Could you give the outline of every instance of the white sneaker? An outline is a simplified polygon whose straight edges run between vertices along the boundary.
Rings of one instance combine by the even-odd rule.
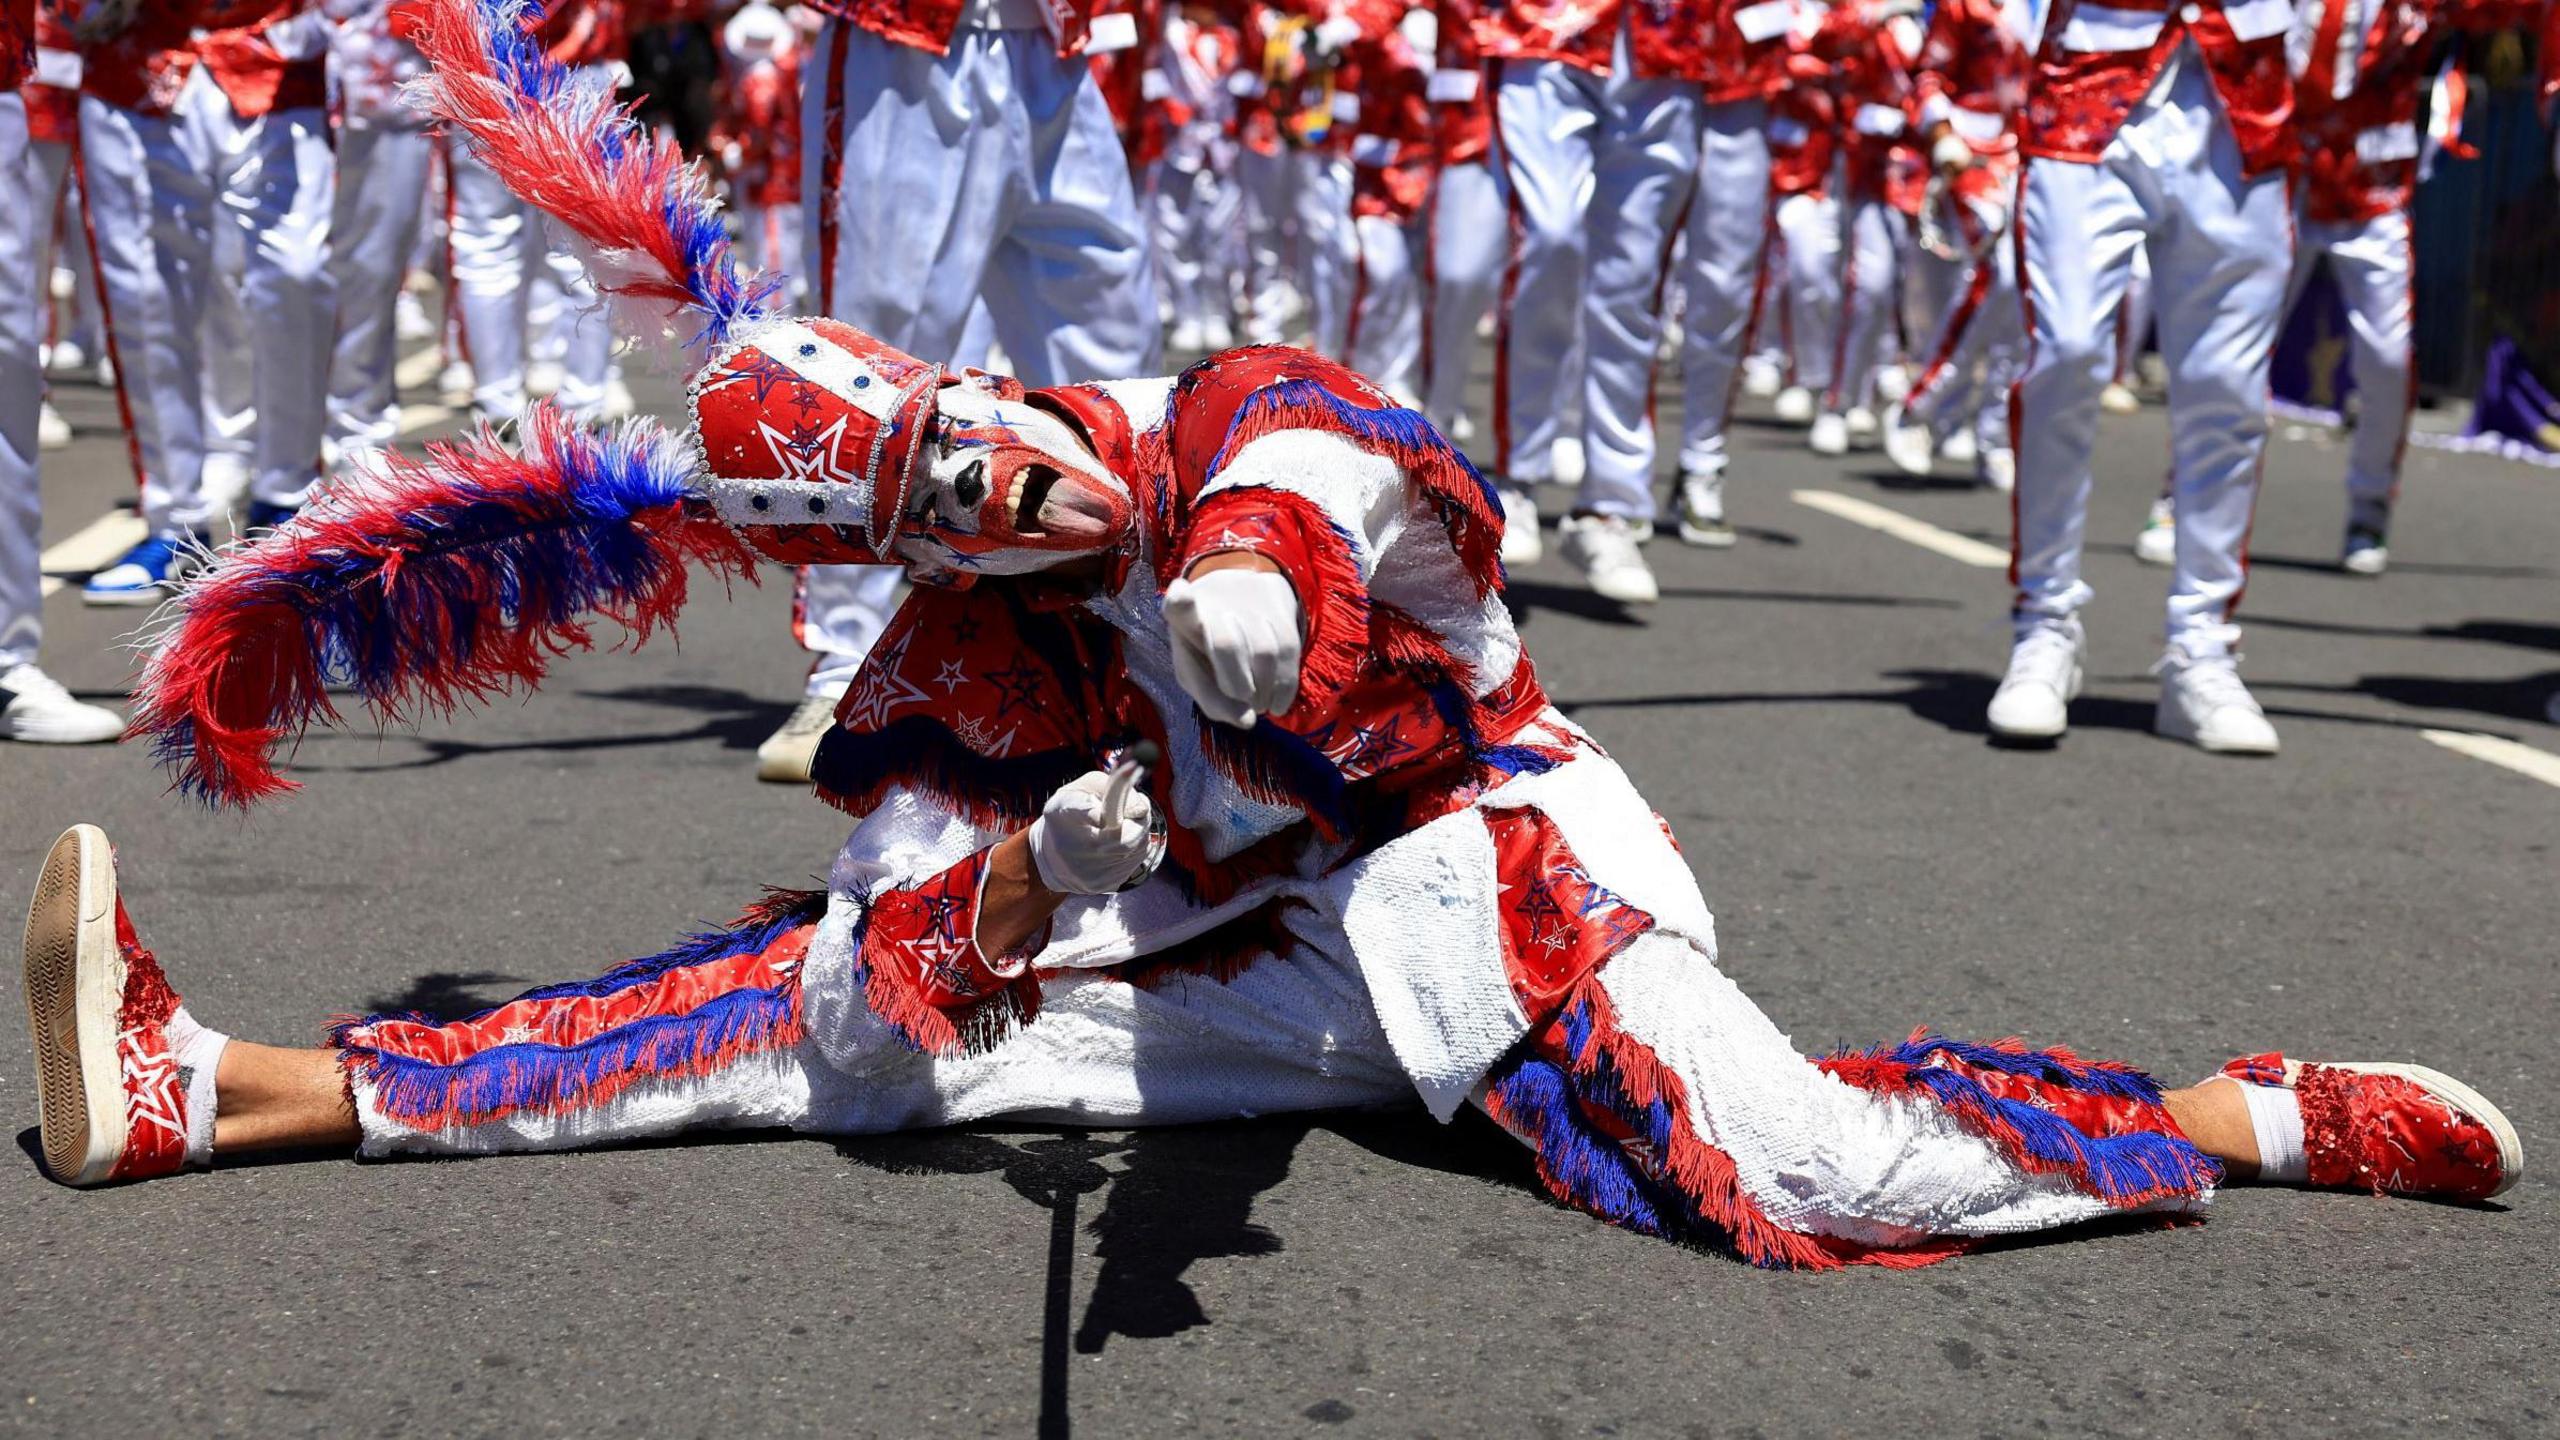
[[[66,448],[73,440],[73,430],[47,399],[40,402],[38,425],[39,449],[50,450]]]
[[[2120,383],[2109,383],[2102,392],[2100,404],[2104,411],[2115,414],[2137,414],[2141,408],[2140,399],[2132,389]]]
[[[415,342],[435,338],[439,328],[437,321],[428,314],[416,293],[403,288],[395,297],[395,334],[398,340]]]
[[[84,348],[75,340],[65,339],[54,343],[45,350],[44,367],[46,373],[68,375],[86,369],[91,361]]]
[[[2083,630],[2077,619],[2035,621],[2015,641],[2006,673],[1987,710],[1987,724],[1994,737],[2014,741],[2047,741],[2057,739],[2067,731],[2067,704],[2079,694],[2083,672]]]
[[[2012,449],[2001,447],[1983,452],[1977,466],[1977,478],[1984,485],[2001,494],[2014,493],[2016,482],[2016,455]]]
[[[1784,386],[1784,372],[1777,362],[1765,356],[1752,356],[1743,361],[1742,392],[1750,397],[1765,399],[1777,395]]]
[[[1562,554],[1581,571],[1595,594],[1625,605],[1650,604],[1659,600],[1659,587],[1641,552],[1632,526],[1621,516],[1574,516],[1562,520],[1559,529]]]
[[[126,723],[115,711],[80,701],[31,662],[0,673],[0,738],[31,743],[84,744],[112,742],[122,737]]]
[[[1235,336],[1232,324],[1225,316],[1213,313],[1204,323],[1203,330],[1204,347],[1212,353],[1234,348]]]
[[[2343,545],[2340,565],[2346,573],[2376,578],[2386,572],[2389,558],[2385,534],[2380,530],[2363,526],[2350,527]]]
[[[1582,442],[1575,437],[1561,437],[1552,444],[1551,455],[1554,483],[1568,487],[1579,487],[1587,471],[1586,458]]]
[[[1937,447],[1927,426],[1912,421],[1901,402],[1888,408],[1883,420],[1882,448],[1889,461],[1902,473],[1925,477],[1932,473]]]
[[[1686,475],[1681,482],[1678,507],[1678,535],[1683,542],[1705,548],[1730,548],[1736,543],[1736,534],[1725,518],[1723,499],[1723,472]]]
[[[102,353],[98,359],[96,367],[96,383],[100,388],[113,390],[117,384],[117,371],[111,355]]]
[[[528,397],[539,398],[551,396],[558,391],[565,378],[565,367],[557,360],[534,360],[526,365],[523,377],[523,388]]]
[[[2165,497],[2154,501],[2133,547],[2135,558],[2142,563],[2163,567],[2174,566],[2176,549],[2174,513],[2172,502]]]
[[[1477,436],[1477,428],[1469,413],[1462,411],[1454,417],[1446,432],[1448,438],[1462,446],[1472,442]]]
[[[1773,414],[1782,422],[1801,425],[1814,419],[1817,407],[1814,395],[1808,388],[1799,385],[1786,387],[1779,392],[1773,402]]]
[[[1880,430],[1880,423],[1873,409],[1863,406],[1854,406],[1847,411],[1843,418],[1849,442],[1856,448],[1870,448],[1876,443]]]
[[[1835,412],[1826,412],[1815,417],[1808,432],[1808,445],[1814,454],[1832,457],[1845,455],[1849,448],[1849,431],[1845,416]]]
[[[2236,673],[2236,656],[2192,659],[2173,649],[2153,668],[2164,682],[2154,724],[2156,734],[2191,742],[2211,753],[2273,755],[2279,750],[2276,732]]]
[[[1967,468],[1976,465],[1981,452],[1978,440],[1970,428],[1960,428],[1939,447],[1939,457],[1952,466]]]
[[[1185,353],[1198,353],[1208,349],[1205,328],[1197,319],[1183,321],[1172,327],[1166,343],[1170,350]]]
[[[467,361],[457,359],[444,366],[438,374],[437,389],[442,400],[448,405],[459,406],[469,402],[475,387],[475,374]]]
[[[1499,556],[1506,567],[1534,564],[1543,557],[1543,543],[1536,503],[1530,489],[1506,484],[1499,487],[1505,524]]]
[[[1875,375],[1874,387],[1878,397],[1889,403],[1898,403],[1908,398],[1912,383],[1910,371],[1899,363],[1880,366]]]
[[[833,726],[836,706],[844,691],[840,688],[804,696],[780,727],[757,747],[757,777],[762,782],[805,784],[810,783],[815,752],[823,738]]]

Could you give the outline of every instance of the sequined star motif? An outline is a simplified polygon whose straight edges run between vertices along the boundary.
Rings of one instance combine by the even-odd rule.
[[[1037,712],[1047,699],[1046,675],[1041,671],[1029,666],[1017,666],[1004,670],[987,672],[985,679],[997,688],[998,706],[992,718],[1000,719],[1017,706]]]
[[[866,730],[879,728],[893,711],[911,704],[931,704],[931,696],[906,679],[901,670],[909,638],[902,635],[895,643],[876,651],[869,657],[850,688],[840,714],[842,723],[853,729]]]
[[[933,682],[941,686],[947,696],[969,682],[963,664],[955,659],[942,662]]]

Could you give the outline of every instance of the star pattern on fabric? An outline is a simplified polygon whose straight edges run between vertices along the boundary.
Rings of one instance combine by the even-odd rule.
[[[932,704],[932,697],[905,677],[901,669],[911,637],[902,634],[893,642],[877,650],[868,659],[848,691],[840,722],[851,728],[865,730],[878,729],[893,711],[912,704]]]
[[[999,736],[990,721],[982,718],[960,716],[953,721],[953,731],[964,743],[981,755],[994,756],[1007,754],[1011,749],[1019,727],[1008,728]]]
[[[120,1067],[126,1098],[126,1118],[129,1129],[138,1123],[154,1126],[183,1141],[186,1132],[183,1091],[174,1057],[163,1047],[150,1045],[142,1031],[130,1029],[119,1036]]]
[[[858,468],[841,462],[841,452],[849,417],[839,416],[834,422],[820,429],[796,420],[787,433],[759,420],[758,427],[780,471],[779,479],[797,483],[854,483],[861,477]]]
[[[932,682],[940,686],[945,694],[949,695],[968,683],[964,665],[959,660],[945,660],[941,665]]]
[[[1418,748],[1400,737],[1402,717],[1390,714],[1378,723],[1354,726],[1349,739],[1338,753],[1331,756],[1340,768],[1365,774],[1372,774],[1386,770]]]
[[[987,672],[985,679],[997,690],[998,706],[991,719],[1000,720],[1017,706],[1037,712],[1047,698],[1046,676],[1041,670],[1028,666],[1016,666],[1004,670]]]
[[[718,390],[738,386],[746,387],[753,402],[760,407],[767,405],[774,389],[799,379],[798,372],[760,348],[750,348],[715,376],[705,389]]]

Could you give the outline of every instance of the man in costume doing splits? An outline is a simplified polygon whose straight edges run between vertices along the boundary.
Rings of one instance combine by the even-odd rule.
[[[2068,1053],[1936,1039],[1808,1062],[1716,967],[1712,920],[1668,831],[1599,746],[1547,703],[1498,593],[1499,498],[1425,421],[1331,361],[1280,347],[1228,352],[1175,378],[1026,389],[1001,376],[944,373],[840,322],[779,316],[732,266],[701,184],[586,88],[528,104],[515,0],[425,0],[433,106],[582,237],[625,300],[674,300],[708,316],[688,438],[644,424],[589,434],[538,412],[521,447],[449,446],[232,553],[186,595],[144,682],[144,719],[191,788],[238,801],[281,787],[269,750],[326,709],[325,667],[384,710],[528,683],[587,610],[646,627],[680,604],[684,560],[895,560],[918,584],[848,694],[815,762],[821,793],[862,816],[821,894],[770,894],[733,927],[450,1025],[394,1014],[353,1021],[308,1051],[231,1042],[187,1014],[124,914],[103,835],[75,826],[47,859],[27,944],[47,1168],[69,1183],[148,1178],[227,1151],[339,1143],[371,1155],[551,1150],[724,1125],[856,1134],[1001,1116],[1114,1127],[1421,1098],[1437,1117],[1475,1103],[1523,1141],[1553,1195],[1610,1221],[1784,1267],[1927,1263],[1984,1239],[2119,1213],[2192,1214],[2225,1175],[2482,1199],[2514,1181],[2521,1149],[2489,1103],[2433,1071],[2247,1058],[2190,1091]],[[770,442],[782,424],[835,433],[817,466]],[[590,178],[565,184],[531,156],[596,155]]]

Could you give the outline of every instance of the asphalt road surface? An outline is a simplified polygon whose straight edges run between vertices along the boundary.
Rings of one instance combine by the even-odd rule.
[[[0,1171],[0,1425],[43,1435],[1354,1433],[1464,1435],[2554,1434],[2560,1207],[2548,1160],[2501,1204],[2477,1209],[2281,1191],[2229,1192],[2204,1226],[2061,1235],[1913,1273],[1771,1274],[1608,1228],[1544,1200],[1515,1148],[1480,1120],[1443,1129],[1416,1111],[1123,1134],[979,1130],[844,1143],[779,1135],[473,1163],[257,1163],[97,1194],[54,1187],[25,1155]],[[2106,423],[2093,533],[2090,683],[2066,743],[2042,754],[1993,749],[1980,718],[2006,648],[2002,574],[1844,517],[1828,492],[2004,549],[2007,507],[1990,493],[1900,481],[1873,455],[1825,462],[1761,419],[1740,423],[1731,552],[1652,546],[1666,598],[1640,617],[1592,600],[1553,559],[1517,575],[1511,593],[1545,683],[1671,819],[1716,911],[1729,970],[1809,1049],[1896,1039],[1913,1026],[2065,1044],[2191,1081],[2238,1052],[2427,1059],[2496,1095],[2534,1148],[2560,1144],[2551,1037],[2560,1009],[2560,787],[2488,758],[2559,766],[2560,478],[2503,462],[2412,451],[2392,574],[2377,584],[2334,573],[2342,450],[2319,436],[2277,443],[2257,527],[2245,670],[2284,737],[2277,760],[2216,759],[2148,733],[2164,577],[2127,548],[2166,454],[2158,410]],[[780,579],[691,610],[678,643],[570,659],[541,696],[407,734],[315,734],[294,767],[309,788],[244,822],[177,803],[139,750],[0,747],[0,885],[16,904],[63,825],[97,820],[118,840],[135,917],[200,1016],[249,1038],[306,1040],[344,1011],[396,1006],[456,1012],[637,954],[825,867],[845,826],[815,801],[752,779],[752,749],[797,694]],[[48,540],[75,537],[130,488],[107,397],[73,386],[62,397],[83,438],[46,459]],[[84,694],[119,692],[135,611],[83,610],[74,589],[48,605],[50,664]],[[31,1154],[36,1104],[12,965],[0,1027],[0,1111]],[[2449,748],[2429,732],[2489,735],[2535,749]]]

